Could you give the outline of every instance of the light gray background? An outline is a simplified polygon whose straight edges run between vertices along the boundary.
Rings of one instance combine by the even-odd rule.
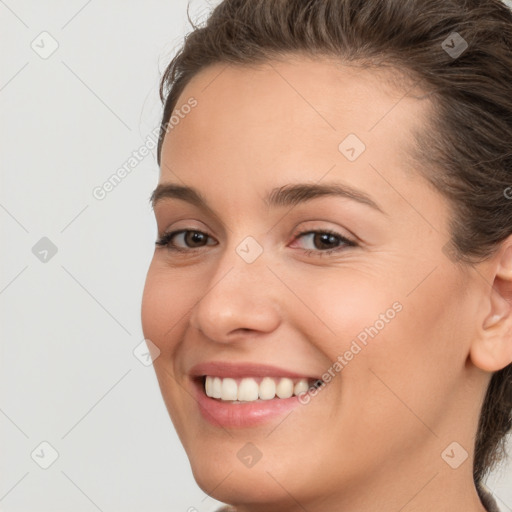
[[[164,511],[212,511],[219,506],[195,485],[186,457],[166,412],[152,367],[143,365],[132,352],[143,340],[140,319],[140,304],[146,271],[152,255],[156,229],[148,198],[158,179],[155,148],[101,201],[92,194],[147,141],[160,121],[161,107],[157,94],[159,76],[189,28],[186,16],[187,0],[111,1],[0,1],[0,29],[3,37],[0,55],[0,160],[1,166],[0,213],[2,264],[0,268],[1,373],[0,418],[0,511]],[[512,470],[511,466],[501,478],[492,477],[487,485],[494,490],[503,511],[512,511]],[[45,236],[57,247],[56,255],[33,254],[32,247]],[[193,19],[203,19],[210,0],[189,0]],[[58,452],[58,459],[46,470],[39,466],[52,460],[46,441]],[[53,43],[59,46],[53,54],[45,58]]]

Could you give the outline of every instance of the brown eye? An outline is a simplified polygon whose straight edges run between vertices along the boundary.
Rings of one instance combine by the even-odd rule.
[[[314,254],[321,256],[343,250],[347,247],[353,247],[357,245],[355,242],[335,232],[327,230],[328,231],[311,231],[303,232],[297,235],[296,239],[305,239],[309,238],[309,247],[304,248],[307,255]]]
[[[181,230],[163,234],[161,238],[157,240],[156,245],[165,246],[170,250],[183,251],[191,250],[208,245],[208,239],[210,238],[206,233],[195,230],[184,230]]]
[[[335,248],[339,245],[337,236],[327,233],[320,233],[316,232],[313,237],[313,245],[320,249],[329,249],[333,248],[333,243]]]
[[[206,241],[207,243],[208,236],[202,232],[194,231],[187,231],[183,233],[184,235],[184,240],[187,246],[191,247],[202,246]]]

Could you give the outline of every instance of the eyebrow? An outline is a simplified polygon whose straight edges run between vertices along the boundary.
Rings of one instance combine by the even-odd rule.
[[[319,185],[319,184],[300,183],[298,184],[291,184],[273,189],[263,198],[268,207],[273,207],[294,206],[322,196],[335,196],[350,199],[370,207],[386,215],[382,208],[366,194],[361,191],[344,184],[335,183]],[[183,200],[215,215],[213,210],[199,191],[191,187],[175,184],[159,184],[153,192],[149,200],[154,208],[161,200],[171,198]]]

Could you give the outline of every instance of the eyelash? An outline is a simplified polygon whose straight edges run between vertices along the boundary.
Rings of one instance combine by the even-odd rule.
[[[304,254],[308,256],[313,255],[322,257],[342,250],[347,247],[353,247],[357,246],[357,243],[343,236],[336,232],[326,229],[328,230],[310,230],[299,233],[295,238],[296,239],[300,238],[305,235],[318,234],[327,234],[336,237],[343,245],[330,249],[323,250],[313,249],[309,249],[303,250]],[[183,248],[171,245],[170,243],[174,236],[183,233],[193,232],[194,233],[199,233],[208,237],[209,235],[199,230],[187,229],[183,229],[165,233],[156,241],[156,245],[166,247],[171,251],[185,253],[192,252],[196,250],[202,249],[202,247],[192,248]]]

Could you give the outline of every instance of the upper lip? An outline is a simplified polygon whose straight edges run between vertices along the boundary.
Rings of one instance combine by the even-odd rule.
[[[300,373],[275,366],[246,362],[237,363],[217,361],[215,362],[206,362],[197,364],[190,369],[189,375],[194,378],[206,376],[213,376],[223,378],[262,377],[285,377],[293,379],[318,379],[317,377]]]

